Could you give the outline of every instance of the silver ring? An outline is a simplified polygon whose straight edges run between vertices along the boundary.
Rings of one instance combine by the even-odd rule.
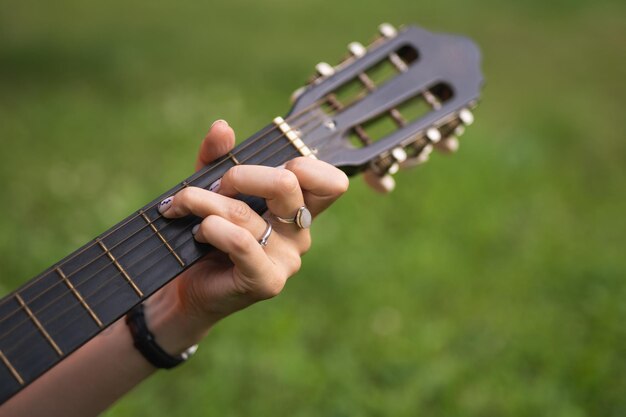
[[[258,242],[262,247],[266,247],[268,242],[268,240],[272,232],[272,226],[270,222],[266,219],[264,219],[266,222],[267,226],[262,236],[258,241]]]
[[[291,223],[296,224],[299,228],[303,229],[310,228],[312,221],[312,215],[306,206],[301,206],[298,210],[293,218],[284,218],[274,215],[274,216],[279,222],[286,223]]]

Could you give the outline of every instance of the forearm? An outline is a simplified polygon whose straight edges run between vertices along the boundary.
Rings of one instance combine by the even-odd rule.
[[[45,374],[3,405],[0,409],[0,417],[27,416],[31,417],[74,416],[96,416],[157,370],[134,348],[131,333],[122,318]],[[176,306],[167,303],[166,297],[160,292],[146,302],[146,320],[157,341],[168,353],[177,354],[196,342],[202,335],[185,328],[188,324],[176,310]]]
[[[97,415],[140,382],[154,372],[154,368],[147,362],[133,346],[132,339],[125,323],[121,319],[67,358],[6,403],[0,409],[1,417],[18,416],[88,416]]]

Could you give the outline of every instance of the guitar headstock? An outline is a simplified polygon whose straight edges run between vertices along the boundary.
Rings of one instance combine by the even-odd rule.
[[[473,122],[471,109],[476,106],[483,80],[480,70],[480,54],[476,45],[467,38],[443,34],[434,34],[412,25],[398,31],[389,24],[379,26],[380,35],[368,48],[356,42],[348,44],[349,55],[335,67],[323,62],[316,66],[317,73],[306,86],[296,90],[292,98],[294,104],[285,122],[315,156],[352,174],[365,169],[380,176],[394,173],[402,166],[409,166],[425,161],[432,148],[445,139],[460,135],[465,126]],[[448,148],[454,148],[454,142],[449,142]]]

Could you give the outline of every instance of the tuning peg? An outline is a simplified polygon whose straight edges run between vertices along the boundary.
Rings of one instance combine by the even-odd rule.
[[[396,163],[392,163],[387,170],[387,174],[394,175],[400,170],[400,166],[399,163],[395,162]]]
[[[382,23],[379,27],[379,32],[383,37],[388,38],[392,38],[396,36],[397,35],[397,31],[394,26],[388,23]]]
[[[467,126],[471,125],[474,121],[474,117],[472,112],[468,109],[464,108],[459,111],[459,118],[464,125]]]
[[[391,154],[394,159],[399,163],[400,163],[404,162],[407,158],[407,154],[405,150],[401,147],[397,147],[393,149],[392,148]]]
[[[436,143],[440,141],[442,137],[441,132],[436,128],[429,128],[426,132],[426,136],[432,143]]]
[[[407,152],[401,147],[396,147],[390,151],[392,160],[390,161],[386,158],[382,158],[378,161],[372,162],[369,168],[365,171],[364,178],[367,184],[375,190],[381,193],[390,193],[395,187],[395,181],[392,176],[399,171],[402,163],[407,160]],[[379,165],[381,161],[385,161],[383,166]]]
[[[325,62],[319,62],[315,67],[316,70],[318,74],[322,77],[327,77],[332,76],[335,72],[334,68],[329,64]]]
[[[385,194],[389,193],[395,189],[395,181],[393,177],[389,174],[387,174],[380,176],[370,169],[369,169],[364,172],[363,177],[365,181],[371,188],[380,193]]]
[[[350,53],[350,54],[357,58],[361,57],[365,55],[367,51],[366,49],[361,43],[357,42],[352,42],[348,45],[348,49]]]
[[[295,103],[305,90],[307,88],[304,86],[295,90],[292,94],[290,98],[290,102],[293,103]]]
[[[457,137],[453,136],[450,136],[443,139],[439,142],[434,145],[437,150],[443,153],[448,154],[454,153],[458,150],[459,146],[459,141]]]
[[[418,158],[422,157],[424,162],[428,161],[429,157],[433,150],[433,146],[429,144],[423,148],[423,149]]]
[[[465,126],[461,124],[454,128],[454,135],[458,137],[458,136],[462,136],[465,132]]]
[[[428,144],[422,148],[419,154],[413,157],[409,158],[400,165],[404,169],[413,167],[424,163],[428,161],[429,157],[433,150],[433,144]]]

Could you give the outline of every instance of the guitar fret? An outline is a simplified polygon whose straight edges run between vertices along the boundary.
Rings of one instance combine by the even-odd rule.
[[[143,210],[138,211],[144,220],[145,220],[156,235],[168,249],[182,267],[185,267],[185,263],[175,251],[169,243],[159,231],[155,226],[148,216],[147,216]]]
[[[97,315],[92,309],[86,302],[82,296],[75,287],[62,270],[58,267],[54,269],[57,273],[63,280],[70,290],[79,301],[81,304],[87,311],[100,328],[104,327],[103,323]]]
[[[17,370],[10,362],[8,359],[0,349],[0,358],[5,365],[9,370],[14,377],[20,384],[20,385],[24,385],[25,383],[24,379],[21,376]]]
[[[241,163],[232,152],[228,152],[228,154],[227,154],[235,164],[236,165],[241,165]]]
[[[63,353],[57,344],[43,326],[27,305],[21,296],[17,293],[15,293],[15,298],[17,299],[21,306],[36,326],[46,339],[52,346],[59,356],[63,356]]]
[[[140,297],[144,297],[143,293],[134,282],[126,271],[113,255],[108,249],[104,243],[98,238],[96,241],[104,251],[113,263],[118,269],[129,284],[137,294]]]

